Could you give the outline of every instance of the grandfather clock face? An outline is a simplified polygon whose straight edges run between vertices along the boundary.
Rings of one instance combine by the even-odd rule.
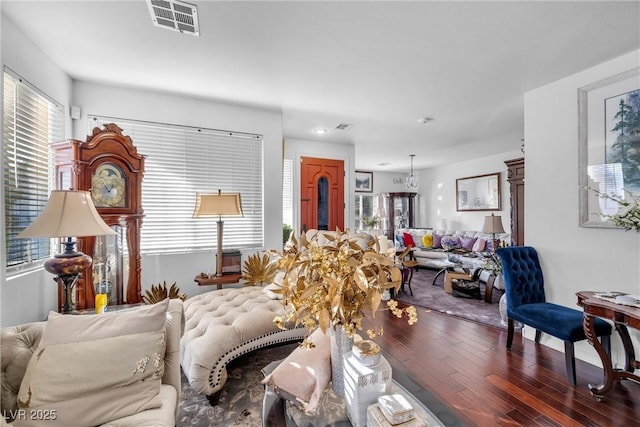
[[[95,206],[99,208],[123,208],[127,207],[127,179],[123,171],[118,165],[111,163],[102,163],[96,169],[92,177],[92,196]]]

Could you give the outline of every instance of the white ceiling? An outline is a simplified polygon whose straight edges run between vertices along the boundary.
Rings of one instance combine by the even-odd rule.
[[[198,6],[200,38],[154,27],[145,1],[2,1],[2,12],[74,79],[153,89],[282,111],[284,138],[355,144],[357,170],[407,171],[410,154],[415,154],[415,169],[518,149],[524,134],[523,93],[640,47],[640,1],[487,2],[383,1],[328,2],[324,1],[187,1]],[[320,126],[331,131],[321,138],[310,131]],[[355,125],[345,132],[334,128],[342,122]],[[417,119],[428,116],[436,119],[431,124],[420,124]]]

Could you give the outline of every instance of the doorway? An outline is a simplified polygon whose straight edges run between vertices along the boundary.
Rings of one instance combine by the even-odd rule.
[[[302,232],[312,229],[335,231],[337,227],[344,231],[344,181],[345,177],[344,168],[344,162],[341,160],[301,157],[301,171],[300,192],[301,196],[300,211],[300,224]]]

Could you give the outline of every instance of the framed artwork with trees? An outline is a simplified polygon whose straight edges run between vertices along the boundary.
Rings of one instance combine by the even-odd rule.
[[[579,149],[580,225],[584,227],[616,227],[608,218],[619,212],[621,205],[616,200],[637,200],[640,195],[640,67],[596,82],[578,89],[578,101],[579,123],[578,129]]]

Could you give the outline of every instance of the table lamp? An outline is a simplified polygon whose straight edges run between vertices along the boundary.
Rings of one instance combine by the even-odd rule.
[[[92,258],[84,253],[75,251],[76,242],[72,237],[107,235],[117,234],[103,220],[98,213],[88,191],[62,190],[55,190],[51,192],[49,200],[40,214],[28,227],[18,234],[18,238],[67,238],[63,242],[66,250],[45,261],[44,266],[45,270],[55,275],[55,281],[62,287],[64,300],[61,311],[63,313],[71,313],[75,311],[75,304],[72,297],[72,291],[83,270],[91,266]]]
[[[495,216],[493,213],[489,216],[485,216],[484,224],[482,230],[483,233],[492,234],[492,248],[495,253],[496,245],[495,233],[504,233],[505,231],[502,224],[501,216]]]
[[[207,217],[218,217],[217,226],[217,248],[216,271],[216,277],[222,276],[222,257],[223,225],[222,216],[243,216],[240,193],[223,193],[218,189],[218,193],[210,194],[196,194],[196,203],[193,216],[194,218]]]

